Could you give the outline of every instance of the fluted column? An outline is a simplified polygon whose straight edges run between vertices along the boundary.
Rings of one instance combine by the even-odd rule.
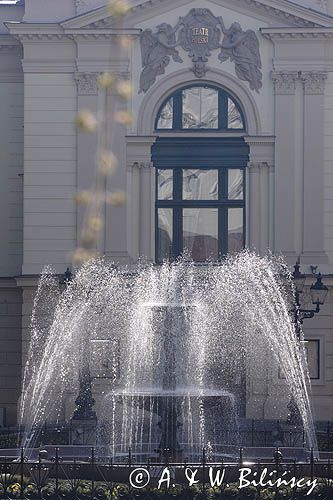
[[[150,161],[143,163],[141,169],[140,202],[141,225],[140,238],[140,255],[153,259],[155,258],[155,222],[154,218],[155,212],[155,169]]]
[[[154,261],[155,255],[155,169],[151,162],[151,148],[156,139],[156,136],[127,136],[126,140],[127,160],[127,181],[128,189],[127,212],[128,242],[128,253],[132,261],[136,261],[139,256],[144,256]]]
[[[304,205],[303,209],[304,219],[302,262],[310,264],[326,263],[327,259],[324,250],[324,203],[323,199],[324,191],[324,98],[325,82],[328,75],[324,72],[301,72],[301,80],[303,81],[304,95]]]
[[[247,240],[247,246],[253,250],[258,252],[262,255],[266,253],[271,248],[270,233],[270,228],[273,223],[273,217],[271,203],[271,191],[270,187],[271,179],[271,174],[274,170],[271,162],[256,160],[249,162],[247,172],[248,198],[249,202],[247,208],[247,223],[248,229]]]
[[[249,160],[247,171],[247,194],[246,198],[247,202],[246,210],[247,216],[247,238],[246,242],[248,247],[262,254],[266,253],[268,249],[273,249],[273,242],[271,236],[271,229],[274,224],[273,190],[274,186],[274,146],[275,138],[270,136],[248,136],[245,139],[250,148],[249,155]]]
[[[295,122],[295,117],[296,103],[295,99],[296,89],[296,82],[299,77],[298,72],[277,71],[272,73],[272,79],[275,85],[275,133],[276,137],[275,148],[275,252],[284,254],[291,263],[296,259],[295,245],[295,133],[296,129]]]

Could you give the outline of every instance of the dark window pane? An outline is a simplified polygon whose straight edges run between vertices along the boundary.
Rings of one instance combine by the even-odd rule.
[[[183,209],[183,248],[184,252],[188,252],[192,259],[197,262],[202,262],[208,259],[212,259],[216,260],[218,257],[218,209],[200,208],[192,208],[190,209]]]
[[[183,200],[218,200],[218,171],[216,170],[183,169]]]
[[[244,125],[242,119],[241,114],[238,108],[233,101],[229,98],[228,99],[228,128],[231,129],[243,129]]]
[[[173,210],[168,208],[164,209],[160,208],[158,211],[158,261],[168,260],[172,258],[173,219]]]
[[[201,87],[193,87],[183,91],[183,129],[218,129],[218,91],[214,89]]]
[[[228,210],[228,252],[232,253],[241,251],[244,247],[243,221],[243,208],[232,208]]]
[[[173,127],[173,98],[170,98],[164,106],[161,111],[158,119],[157,128],[160,129],[172,129]]]
[[[171,200],[173,197],[173,170],[158,170],[157,175],[157,177],[158,200]]]
[[[243,176],[243,170],[241,170],[235,169],[237,170],[230,169],[228,172],[228,198],[231,200],[242,200],[243,198],[243,189],[244,191],[243,183],[244,174]]]

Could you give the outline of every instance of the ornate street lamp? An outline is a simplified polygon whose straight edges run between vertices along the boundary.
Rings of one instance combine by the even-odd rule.
[[[317,307],[314,309],[303,309],[301,306],[301,302],[300,298],[304,288],[306,276],[300,272],[300,264],[298,260],[294,267],[294,271],[292,275],[295,286],[295,305],[293,310],[297,337],[300,341],[301,335],[301,326],[303,323],[304,319],[309,319],[314,317],[314,315],[320,313],[320,308],[325,302],[328,293],[328,289],[322,282],[322,275],[319,273],[316,277],[316,282],[310,287],[311,303]]]
[[[300,272],[300,263],[298,260],[294,267],[294,271],[292,275],[295,287],[295,302],[293,311],[294,317],[295,328],[298,341],[301,342],[302,326],[304,319],[310,319],[320,312],[320,308],[325,302],[328,293],[328,289],[322,282],[322,275],[319,273],[316,277],[316,282],[310,287],[311,303],[317,307],[314,309],[303,309],[301,306],[301,295],[303,291],[306,279],[306,275]],[[296,427],[302,426],[302,419],[297,405],[295,401],[294,394],[292,394],[288,407],[289,414],[288,412],[287,422]]]

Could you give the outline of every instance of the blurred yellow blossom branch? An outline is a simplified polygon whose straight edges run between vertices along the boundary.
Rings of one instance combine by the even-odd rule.
[[[81,110],[76,119],[76,125],[79,131],[89,134],[97,134],[97,146],[95,170],[95,182],[91,189],[78,192],[75,196],[76,203],[86,207],[85,215],[78,248],[74,252],[72,258],[73,263],[78,265],[99,256],[98,245],[101,233],[105,226],[103,212],[105,205],[119,206],[125,203],[126,199],[125,192],[108,192],[106,188],[106,179],[113,174],[118,165],[118,160],[112,150],[107,147],[108,140],[107,133],[110,118],[107,112],[107,103],[111,97],[109,91],[112,90],[112,100],[128,102],[133,93],[132,81],[121,79],[107,70],[98,77],[99,99],[100,104],[96,115],[90,110]],[[124,0],[110,0],[107,7],[110,15],[115,21],[124,17],[129,11],[129,4]],[[133,116],[128,110],[116,110],[115,102],[112,102],[111,124],[120,124],[127,127],[133,123]],[[131,39],[127,36],[116,36],[114,38],[120,50],[126,50],[130,47]]]

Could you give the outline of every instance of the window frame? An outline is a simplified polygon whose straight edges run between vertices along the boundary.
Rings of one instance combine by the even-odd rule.
[[[172,215],[173,219],[172,230],[172,253],[171,260],[177,259],[183,252],[183,223],[184,217],[183,210],[187,208],[210,208],[218,210],[218,226],[217,230],[218,250],[218,254],[216,262],[223,260],[229,252],[228,244],[229,236],[229,221],[228,219],[229,209],[235,208],[239,208],[243,210],[243,248],[245,247],[246,239],[246,178],[244,166],[224,167],[216,167],[203,165],[199,170],[217,170],[218,174],[218,198],[215,200],[183,200],[183,170],[193,170],[193,167],[156,167],[155,172],[155,257],[156,263],[162,263],[164,259],[160,259],[159,252],[160,247],[159,216],[159,209],[168,208],[173,210]],[[171,200],[160,200],[158,197],[158,176],[159,170],[173,170],[173,196]],[[241,170],[243,174],[243,199],[239,200],[233,200],[228,198],[228,174],[229,170]]]
[[[236,97],[221,87],[214,85],[202,83],[192,84],[180,88],[176,90],[164,100],[160,107],[156,116],[155,125],[155,131],[164,133],[177,132],[187,133],[194,132],[209,133],[218,132],[245,133],[247,129],[245,116],[241,106]],[[183,128],[183,114],[182,95],[183,91],[187,90],[193,88],[206,88],[218,91],[218,128]],[[242,120],[243,126],[242,128],[228,128],[228,98],[232,100],[240,114]],[[173,99],[172,107],[173,111],[172,124],[172,128],[159,128],[158,125],[161,113],[164,107],[170,99]]]
[[[318,345],[317,346],[316,352],[317,350],[316,368],[316,376],[312,376],[311,367],[309,366],[308,353],[309,352],[306,352],[308,368],[309,370],[309,376],[311,381],[320,381],[322,377],[321,376],[322,371],[321,368],[321,339],[317,338],[310,338],[306,337],[304,338],[305,346],[305,350],[307,350],[307,348],[306,344],[311,343]]]

